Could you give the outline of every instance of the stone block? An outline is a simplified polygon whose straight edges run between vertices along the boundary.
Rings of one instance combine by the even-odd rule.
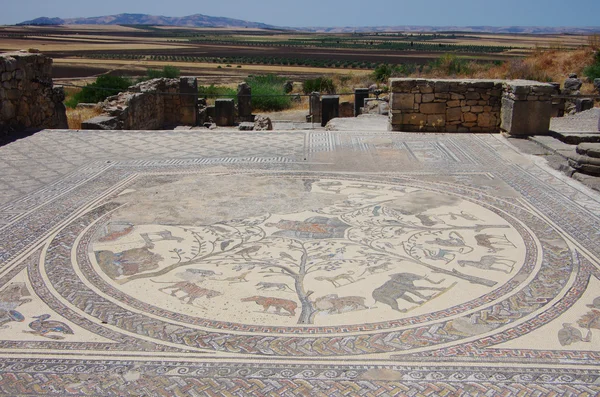
[[[394,125],[402,125],[403,123],[403,119],[404,113],[403,113],[400,111],[396,111],[392,110],[389,115],[389,119],[391,124]]]
[[[258,115],[255,119],[254,124],[254,130],[257,131],[268,131],[273,130],[273,127],[272,122],[270,118],[262,115]]]
[[[322,116],[321,125],[324,127],[331,119],[339,117],[339,96],[335,95],[326,95],[321,98],[321,118]]]
[[[233,126],[235,121],[235,104],[234,99],[217,99],[215,102],[215,122],[217,126]]]
[[[250,131],[254,130],[255,125],[254,122],[241,122],[238,127],[239,130],[242,131]]]
[[[422,97],[422,103],[429,103],[434,101],[435,97],[435,95],[433,94],[423,94]]]
[[[477,121],[477,115],[473,113],[464,113],[463,116],[463,120],[466,122],[473,122]]]
[[[394,93],[410,93],[413,88],[417,87],[419,81],[426,82],[422,79],[402,78],[391,78],[390,81],[390,91]]]
[[[477,100],[481,99],[481,95],[477,92],[467,92],[465,96],[467,100]]]
[[[244,122],[247,121],[251,121],[252,115],[252,94],[251,87],[246,83],[244,82],[238,85],[237,93],[238,103],[238,114],[240,121]]]
[[[86,121],[82,122],[81,127],[84,130],[117,130],[121,129],[121,124],[118,118],[104,115],[103,115],[92,118]]]
[[[583,98],[577,98],[575,102],[575,108],[577,113],[592,109],[594,106],[594,101],[593,99]]]
[[[474,113],[482,113],[484,111],[484,107],[482,106],[472,106],[471,108],[471,112]]]
[[[420,105],[420,112],[426,114],[445,114],[446,110],[446,104],[444,103],[425,103]]]
[[[446,93],[446,92],[450,91],[450,82],[442,81],[437,81],[435,82],[434,83],[434,91],[437,93]]]
[[[456,100],[451,100],[453,101],[449,101],[446,103],[448,108],[460,107],[460,101]]]
[[[434,90],[433,86],[429,85],[424,85],[420,87],[419,90],[422,94],[430,94],[434,92]]]
[[[501,129],[514,136],[519,136],[542,135],[547,134],[549,130],[552,108],[551,102],[534,101],[530,102],[524,101],[515,101],[508,98],[502,98],[501,123]]]
[[[320,123],[322,118],[321,109],[321,96],[319,92],[311,92],[309,99],[309,111],[310,109],[311,122],[316,123]]]
[[[450,94],[450,99],[453,100],[461,100],[465,99],[465,96],[461,94],[453,93]]]
[[[482,114],[478,114],[477,121],[478,126],[485,129],[491,129],[491,130],[487,132],[497,132],[495,131],[496,123],[496,117],[492,115],[489,113],[480,113]]]
[[[446,122],[446,118],[445,114],[437,114],[433,115],[428,115],[427,118],[427,126],[433,127],[437,129],[438,131],[442,131],[444,129]]]
[[[354,115],[355,117],[359,115],[360,115],[360,109],[365,106],[364,105],[364,100],[368,98],[369,98],[369,89],[367,88],[356,88],[354,91]],[[392,93],[391,97],[391,101],[393,100],[394,96]]]
[[[418,113],[415,113],[411,114],[404,114],[403,117],[403,122],[402,124],[406,125],[421,126],[425,126],[427,122],[427,116],[423,114]]]
[[[407,93],[409,94],[403,93],[399,94],[391,94],[391,106],[392,110],[412,110],[415,102],[415,94]]]
[[[457,121],[461,120],[462,114],[462,112],[460,108],[451,108],[446,110],[446,120],[449,121]]]

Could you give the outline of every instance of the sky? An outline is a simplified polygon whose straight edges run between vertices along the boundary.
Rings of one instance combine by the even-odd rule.
[[[298,27],[309,26],[385,26],[408,25],[445,26],[479,26],[483,25],[498,26],[571,26],[576,27],[600,25],[600,0],[580,0],[573,2],[562,0],[350,0],[141,0],[19,0],[6,3],[0,14],[0,25],[13,24],[43,16],[64,18],[101,16],[125,13],[138,13],[169,16],[184,16],[194,14],[227,17],[280,26]]]

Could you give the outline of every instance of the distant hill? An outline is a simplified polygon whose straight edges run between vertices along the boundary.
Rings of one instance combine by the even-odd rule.
[[[281,27],[260,23],[222,17],[215,17],[198,14],[182,17],[176,17],[156,16],[144,14],[119,14],[117,15],[103,16],[87,18],[73,18],[67,19],[43,17],[17,24],[20,25],[143,25],[193,27],[212,27],[280,29]],[[559,34],[590,34],[600,32],[600,27],[547,27],[525,26],[418,26],[403,25],[399,26],[347,27],[320,27],[286,28],[292,30],[329,33],[376,32],[449,32],[482,33]]]
[[[85,18],[68,18],[64,19],[43,17],[20,23],[17,25],[119,25],[143,25],[197,27],[214,27],[257,28],[268,29],[275,28],[275,26],[259,23],[222,17],[215,17],[198,14],[182,17],[175,17],[155,16],[143,14],[120,14],[115,15]]]
[[[64,20],[60,18],[55,18],[42,17],[32,20],[28,21],[17,24],[18,25],[41,25],[39,26],[48,25],[62,25],[66,22]]]

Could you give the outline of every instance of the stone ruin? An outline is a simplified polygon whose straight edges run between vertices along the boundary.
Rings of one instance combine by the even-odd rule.
[[[500,80],[459,80],[398,78],[390,80],[390,130],[413,132],[495,132],[504,131],[515,136],[522,136],[548,133],[549,129],[552,109],[552,95],[556,93],[556,88],[550,84],[521,80],[508,81]]]
[[[62,87],[54,87],[51,76],[52,68],[52,59],[38,53],[15,52],[0,54],[0,133],[8,134],[14,131],[20,131],[33,128],[38,129],[68,129],[66,113],[66,109],[63,103],[65,96]]]
[[[180,125],[196,126],[198,121],[198,90],[196,78],[192,77],[183,77],[178,79],[159,78],[140,83],[129,88],[129,91],[107,98],[101,105],[103,114],[82,123],[82,129],[97,130],[152,130],[173,128]]]

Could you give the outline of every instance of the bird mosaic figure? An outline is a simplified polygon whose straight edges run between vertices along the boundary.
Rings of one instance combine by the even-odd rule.
[[[22,331],[56,340],[60,339],[64,339],[64,337],[59,335],[47,335],[53,333],[74,334],[73,330],[67,325],[59,321],[51,320],[52,321],[47,321],[51,316],[48,314],[44,314],[39,316],[33,316],[37,319],[29,324],[29,326],[33,331]]]

